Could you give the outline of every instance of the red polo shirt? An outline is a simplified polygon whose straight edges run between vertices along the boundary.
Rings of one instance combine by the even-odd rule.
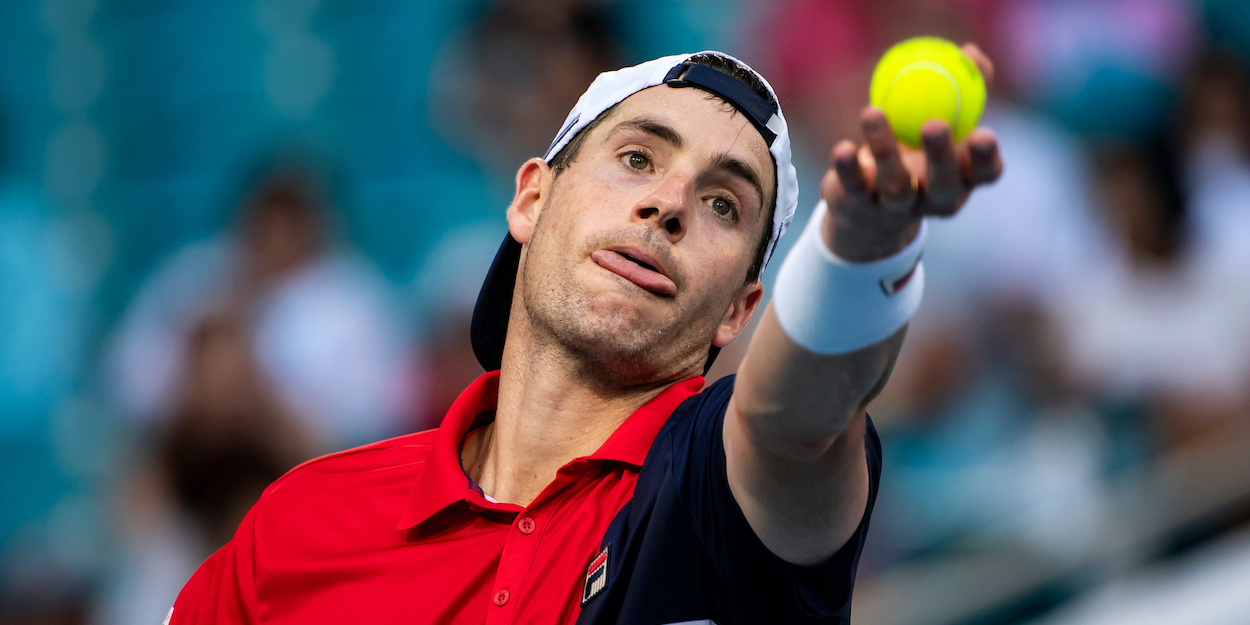
[[[461,469],[459,447],[478,416],[493,411],[497,403],[498,371],[480,377],[457,399],[439,429],[414,434],[319,458],[301,465],[270,486],[243,521],[233,539],[200,567],[176,599],[171,625],[258,623],[314,625],[323,623],[572,624],[578,616],[589,564],[595,559],[608,525],[633,495],[640,468],[658,432],[676,407],[703,387],[701,376],[673,385],[632,414],[593,455],[572,460],[528,507],[487,500]]]

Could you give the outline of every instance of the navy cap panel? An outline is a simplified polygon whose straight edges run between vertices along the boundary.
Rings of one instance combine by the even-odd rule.
[[[505,237],[492,263],[478,296],[471,322],[471,343],[476,358],[487,372],[500,369],[522,246],[509,233]]]
[[[713,345],[709,348],[708,355],[703,368],[703,375],[706,376],[713,363],[721,351],[721,347]]]
[[[767,124],[776,112],[776,108],[745,84],[730,75],[708,66],[691,62],[687,62],[674,67],[665,77],[665,84],[673,88],[690,87],[697,87],[719,96],[744,115],[757,129],[770,148],[778,136]]]

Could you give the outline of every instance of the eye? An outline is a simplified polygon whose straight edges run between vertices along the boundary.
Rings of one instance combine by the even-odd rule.
[[[713,211],[723,216],[729,215],[732,211],[732,203],[724,197],[713,198],[710,205]]]
[[[640,171],[648,169],[650,164],[649,159],[644,155],[636,152],[628,155],[627,162],[630,167]]]

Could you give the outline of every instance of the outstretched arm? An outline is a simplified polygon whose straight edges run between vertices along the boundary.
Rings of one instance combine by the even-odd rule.
[[[834,554],[854,533],[866,508],[869,485],[864,449],[865,407],[885,385],[900,348],[906,327],[869,346],[847,353],[826,354],[809,351],[789,336],[778,319],[774,304],[768,305],[741,365],[723,429],[730,487],[752,528],[773,553],[794,564],[814,564]],[[974,187],[995,181],[1003,168],[994,134],[978,128],[957,145],[946,122],[931,119],[922,127],[923,151],[900,148],[880,108],[867,107],[860,118],[866,144],[843,141],[832,149],[830,167],[822,181],[821,194],[829,209],[820,226],[821,242],[838,257],[855,264],[885,259],[903,250],[916,238],[924,216],[950,216],[958,212]],[[969,43],[963,50],[978,63],[987,81],[992,79],[992,66],[979,49]]]

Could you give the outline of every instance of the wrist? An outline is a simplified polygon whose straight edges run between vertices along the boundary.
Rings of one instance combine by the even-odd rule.
[[[848,353],[876,344],[893,336],[908,322],[919,306],[923,291],[924,275],[921,261],[925,238],[923,221],[918,224],[919,231],[905,247],[872,262],[852,261],[836,253],[822,240],[821,225],[826,213],[824,201],[818,204],[812,219],[786,258],[777,277],[773,301],[774,310],[781,327],[796,344],[815,354],[839,354]]]
[[[827,211],[821,226],[821,238],[826,248],[839,258],[854,263],[868,263],[894,256],[908,247],[920,233],[922,220],[914,218],[896,219],[884,219],[877,215],[857,219],[850,215]]]

